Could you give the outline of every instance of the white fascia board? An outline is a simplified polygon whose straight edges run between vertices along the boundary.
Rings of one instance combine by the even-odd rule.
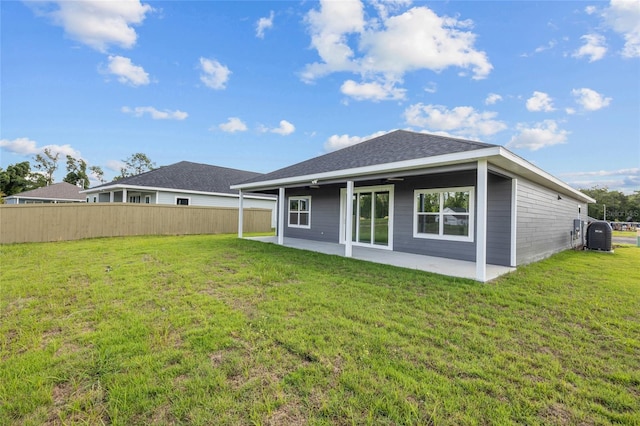
[[[522,168],[550,183],[554,186],[561,188],[566,192],[587,203],[595,203],[596,200],[573,188],[561,180],[546,172],[529,162],[514,154],[502,147],[500,147],[500,156],[517,166]]]
[[[321,183],[322,180],[345,178],[349,178],[387,172],[393,172],[452,164],[471,161],[492,156],[500,155],[500,147],[490,147],[477,150],[435,156],[369,166],[339,170],[315,174],[305,175],[252,183],[232,185],[230,189],[239,189],[243,190],[252,189],[264,189],[303,183],[309,183],[313,180],[317,180]]]
[[[114,185],[81,191],[81,193],[94,193],[107,192],[126,189],[128,191],[155,192],[177,193],[194,194],[198,195],[215,196],[234,198],[239,198],[239,194],[232,194],[215,192],[211,192],[188,190],[168,188],[144,186],[126,185],[118,185]],[[243,194],[244,199],[258,199],[275,201],[275,197],[261,196]]]

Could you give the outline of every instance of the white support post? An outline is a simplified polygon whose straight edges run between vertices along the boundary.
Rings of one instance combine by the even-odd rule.
[[[517,261],[517,191],[518,185],[517,179],[513,178],[512,181],[511,208],[511,239],[510,262],[510,267],[516,267]]]
[[[239,198],[238,219],[238,238],[243,238],[243,194],[242,190],[239,190]]]
[[[347,181],[346,202],[345,209],[346,213],[345,230],[345,257],[352,257],[352,244],[353,222],[353,205],[354,185],[354,181]]]
[[[487,282],[486,265],[486,260],[487,204],[487,194],[488,168],[487,159],[478,160],[477,169],[477,175],[476,198],[477,202],[476,221],[476,278],[478,281]]]
[[[109,202],[112,203],[114,202],[114,191],[110,191],[109,194]],[[99,199],[99,194],[98,197]]]
[[[123,198],[122,202],[125,203],[129,202],[128,201],[127,190],[126,188],[123,188]]]
[[[278,209],[277,232],[277,243],[280,245],[284,245],[284,228],[285,206],[285,188],[281,187],[278,191]]]

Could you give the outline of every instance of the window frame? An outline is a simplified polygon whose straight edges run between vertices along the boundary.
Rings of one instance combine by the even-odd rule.
[[[414,190],[413,203],[413,238],[468,242],[474,242],[475,204],[475,187],[470,186],[465,187],[431,188]],[[469,192],[469,208],[467,213],[460,213],[457,215],[468,215],[468,236],[450,235],[444,234],[444,217],[448,214],[443,211],[444,199],[443,194],[450,192]],[[422,194],[438,194],[439,206],[439,211],[435,214],[430,214],[438,217],[439,230],[439,234],[418,233],[418,223],[420,216],[425,216],[429,214],[418,212],[418,196]]]
[[[175,199],[175,205],[182,206],[190,206],[191,204],[191,198],[189,197],[182,197],[176,196]],[[187,200],[187,204],[180,204],[178,201],[181,200]]]
[[[287,226],[292,228],[311,229],[311,195],[304,195],[302,196],[289,196],[287,200]],[[299,201],[301,200],[305,200],[308,206],[307,210],[291,210],[291,201]],[[308,220],[307,225],[300,225],[300,213],[308,213]],[[297,213],[298,223],[291,223],[291,213]]]

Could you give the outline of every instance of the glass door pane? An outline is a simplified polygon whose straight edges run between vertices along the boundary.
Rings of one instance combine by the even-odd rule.
[[[389,192],[379,192],[375,194],[375,199],[374,234],[374,239],[373,244],[384,245],[388,245],[389,229]]]
[[[358,196],[358,242],[371,244],[372,214],[372,193],[360,193]]]

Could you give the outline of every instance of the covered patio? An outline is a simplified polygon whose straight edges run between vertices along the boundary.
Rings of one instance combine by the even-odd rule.
[[[354,245],[352,249],[352,257],[360,260],[429,272],[461,278],[476,279],[476,263],[439,257],[420,255],[366,247]],[[282,246],[332,255],[345,256],[345,248],[343,244],[316,241],[285,237]],[[486,264],[486,280],[489,281],[517,269],[498,265]],[[278,244],[278,236],[266,236],[261,237],[244,237],[248,239],[268,243]]]

